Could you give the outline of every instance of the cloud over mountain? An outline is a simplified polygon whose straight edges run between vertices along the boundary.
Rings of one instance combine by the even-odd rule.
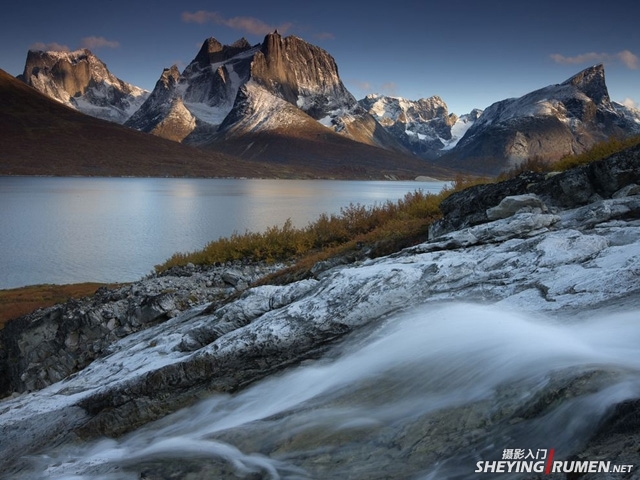
[[[81,48],[93,50],[104,47],[111,48],[118,48],[121,44],[117,41],[108,40],[101,36],[91,36],[89,37],[84,37],[81,41]]]
[[[550,57],[555,63],[564,64],[602,63],[613,62],[619,61],[628,68],[634,70],[640,68],[640,61],[638,57],[629,50],[624,50],[614,54],[591,52],[577,55],[570,57],[559,54],[558,53],[550,55]]]
[[[182,22],[203,24],[210,23],[221,25],[255,35],[265,35],[277,29],[282,33],[286,32],[291,29],[292,23],[285,23],[275,26],[253,17],[239,16],[228,18],[215,11],[208,11],[200,10],[193,13],[186,11],[181,14]]]

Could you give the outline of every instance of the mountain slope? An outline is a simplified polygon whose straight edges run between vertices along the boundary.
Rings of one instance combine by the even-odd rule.
[[[214,152],[206,152],[136,131],[82,114],[47,97],[0,69],[0,171],[1,175],[63,175],[204,176],[277,176],[280,172],[267,166],[244,161]]]
[[[276,165],[296,165],[319,168],[330,176],[345,177],[374,178],[379,171],[385,177],[408,178],[424,175],[450,179],[455,173],[409,155],[363,143],[359,143],[324,126],[300,109],[269,91],[255,81],[251,80],[240,88],[234,107],[216,133],[210,136],[205,145],[209,148],[244,158]]]
[[[24,71],[19,78],[42,93],[70,107],[89,115],[122,124],[142,105],[149,92],[122,81],[109,72],[107,66],[88,50],[84,49],[71,52],[46,52],[29,50]]]
[[[605,80],[605,74],[603,65],[596,65],[582,71],[560,84],[546,87],[517,98],[508,99],[495,103],[488,107],[450,153],[442,157],[441,161],[454,168],[492,174],[511,168],[531,157],[539,157],[545,160],[555,160],[569,154],[580,153],[598,142],[613,136],[624,136],[640,132],[640,124],[616,108],[610,100]]]
[[[417,160],[409,158],[408,164],[401,163],[405,158],[381,149],[358,144],[327,129],[302,113],[321,136],[315,137],[309,132],[309,138],[298,143],[288,141],[286,134],[272,133],[251,139],[237,139],[223,143],[224,147],[216,150],[204,150],[164,139],[82,114],[53,100],[0,69],[0,175],[62,175],[113,176],[181,176],[204,177],[229,176],[287,178],[381,178],[392,175],[402,178],[413,178],[419,174],[451,178],[452,172],[438,167],[430,168]],[[273,150],[278,159],[286,158],[286,153],[295,153],[292,158],[301,158],[300,152],[308,151],[300,161],[264,162],[262,157],[252,152],[245,160],[228,154],[243,153],[252,143],[261,148]],[[332,139],[326,143],[323,135],[328,135]]]

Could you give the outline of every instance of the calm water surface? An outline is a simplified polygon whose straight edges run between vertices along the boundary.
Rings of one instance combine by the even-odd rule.
[[[235,232],[260,231],[274,225],[282,225],[289,217],[295,226],[302,227],[313,221],[322,213],[339,213],[341,208],[353,203],[371,205],[401,198],[407,193],[420,189],[425,192],[438,192],[443,186],[443,182],[414,182],[293,180],[203,179],[0,177],[0,289],[43,283],[108,282],[134,281],[151,272],[155,264],[161,263],[174,253],[192,251],[204,247],[208,242]]]

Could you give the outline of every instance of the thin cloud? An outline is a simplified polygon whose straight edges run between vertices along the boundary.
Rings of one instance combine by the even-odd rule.
[[[397,94],[397,84],[394,82],[387,82],[381,85],[381,92],[386,95],[389,96],[396,96]]]
[[[81,40],[81,48],[96,49],[104,47],[111,48],[117,48],[121,45],[116,41],[111,41],[106,39],[103,37],[90,36],[92,37],[86,37]]]
[[[612,57],[608,54],[604,53],[599,53],[592,52],[588,53],[582,54],[572,57],[567,57],[560,54],[554,54],[550,55],[551,59],[555,62],[561,64],[579,64],[584,63],[603,62],[608,60]]]
[[[629,97],[626,98],[620,102],[623,105],[629,108],[632,108],[636,109],[640,107],[640,105],[638,105],[638,103]]]
[[[627,49],[623,51],[618,53],[617,56],[620,61],[628,68],[634,70],[638,69],[640,66],[639,58]]]
[[[65,45],[59,44],[55,42],[50,43],[36,42],[30,46],[30,50],[47,51],[69,52],[70,48]]]
[[[183,22],[203,24],[210,23],[221,25],[255,35],[265,35],[272,32],[277,29],[281,33],[285,33],[292,27],[292,23],[285,23],[275,26],[253,17],[249,17],[239,16],[230,18],[226,18],[218,12],[201,10],[193,13],[189,12],[183,12],[181,16]]]
[[[553,54],[549,56],[555,63],[562,64],[571,64],[598,63],[609,63],[618,61],[625,65],[628,68],[634,70],[640,68],[640,59],[628,49],[615,54],[591,52],[570,57],[559,54]]]
[[[370,93],[371,92],[373,88],[371,83],[366,81],[352,79],[348,82],[356,87],[354,88],[356,88],[364,92]]]

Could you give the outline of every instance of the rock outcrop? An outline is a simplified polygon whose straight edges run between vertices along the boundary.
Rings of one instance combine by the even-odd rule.
[[[637,424],[627,422],[638,400],[637,314],[640,307],[640,199],[634,186],[640,167],[640,150],[634,149],[588,167],[550,177],[520,177],[489,192],[479,186],[451,198],[448,212],[458,220],[446,222],[430,241],[388,256],[317,270],[314,277],[284,285],[266,285],[245,289],[237,298],[196,307],[174,316],[162,314],[161,322],[112,342],[104,353],[79,372],[40,390],[6,399],[0,405],[0,461],[8,475],[36,479],[46,467],[47,475],[84,474],[160,478],[190,475],[194,478],[270,476],[313,478],[438,477],[472,477],[478,459],[492,460],[506,448],[556,448],[557,459],[580,455],[614,456],[618,462],[632,462],[640,440]],[[119,440],[89,445],[81,456],[74,450],[51,451],[49,445],[104,436],[117,437],[177,410],[175,415]],[[44,466],[24,455],[45,450],[54,460],[43,457]],[[464,201],[474,205],[466,214],[452,207]],[[213,394],[212,399],[191,408],[181,409]],[[170,309],[158,298],[154,312]],[[233,284],[238,276],[226,273],[226,282]],[[623,430],[628,446],[618,444]]]
[[[93,297],[79,300],[70,300],[66,303],[40,310],[9,323],[0,333],[0,397],[13,393],[23,393],[41,389],[66,378],[83,369],[96,359],[108,354],[113,343],[131,334],[163,322],[194,306],[209,302],[216,304],[245,289],[260,277],[276,270],[278,266],[254,265],[248,266],[237,263],[208,268],[191,266],[183,268],[176,267],[160,275],[114,289],[100,289]]]
[[[601,161],[595,162],[560,173],[545,174],[526,172],[513,179],[504,182],[479,185],[454,194],[443,201],[440,207],[444,215],[443,219],[431,225],[430,233],[433,238],[445,233],[485,222],[489,220],[493,210],[506,197],[531,194],[537,194],[547,206],[557,209],[576,208],[599,200],[615,197],[617,192],[625,193],[634,189],[633,185],[640,184],[640,147],[634,147]]]

